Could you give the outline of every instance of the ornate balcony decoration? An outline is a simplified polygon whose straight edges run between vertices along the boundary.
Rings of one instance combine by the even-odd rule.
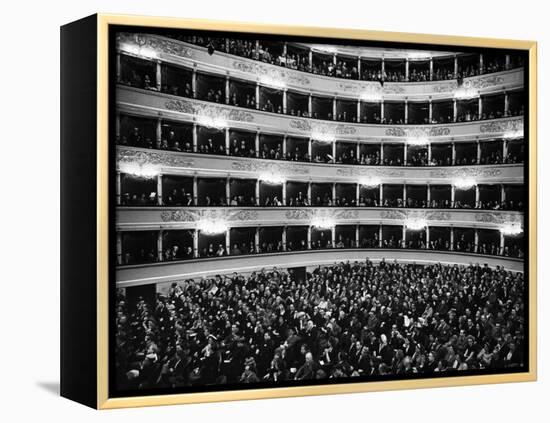
[[[457,81],[434,81],[418,83],[396,82],[387,82],[382,86],[379,82],[347,80],[308,73],[256,61],[217,51],[215,55],[209,55],[206,48],[157,35],[120,33],[117,42],[117,49],[123,53],[140,56],[152,60],[156,60],[205,71],[225,77],[228,73],[236,78],[255,82],[265,77],[282,82],[289,90],[294,88],[302,92],[306,90],[315,94],[344,97],[357,99],[364,95],[375,95],[385,99],[397,99],[406,97],[410,100],[420,100],[452,98],[458,86]],[[476,90],[482,94],[517,89],[523,86],[523,69],[519,68],[494,74],[481,75],[465,79],[462,85]]]
[[[195,163],[192,157],[172,153],[152,150],[143,150],[130,147],[126,148],[122,148],[118,147],[116,161],[120,170],[124,170],[125,165],[132,165],[136,164],[140,166],[147,165],[156,165],[166,167],[176,167],[183,168],[194,167]]]
[[[220,209],[214,209],[206,208],[208,209],[188,210],[163,210],[160,214],[161,220],[164,222],[197,222],[203,220],[221,220],[229,222],[236,221],[244,221],[257,220],[259,215],[258,210],[242,210]]]
[[[199,220],[226,221],[229,227],[238,227],[311,225],[314,220],[329,219],[337,225],[401,225],[408,220],[422,220],[429,226],[482,228],[499,230],[505,224],[523,224],[523,213],[506,211],[483,211],[472,209],[431,210],[370,208],[364,207],[342,209],[317,207],[305,208],[248,208],[238,209],[218,207],[173,208],[169,207],[123,207],[118,209],[117,230],[195,229]]]
[[[310,250],[290,253],[278,253],[247,256],[231,256],[220,258],[204,258],[192,260],[159,263],[150,265],[125,266],[117,269],[117,287],[121,288],[136,285],[177,282],[189,278],[195,278],[221,274],[244,268],[254,270],[300,266],[314,266],[325,263],[334,263],[334,249],[325,250]],[[374,248],[376,249],[338,249],[338,261],[364,261],[366,257],[373,261],[378,261],[384,259],[388,261],[399,260],[418,263],[451,263],[464,264],[482,262],[492,267],[498,266],[517,272],[522,272],[524,265],[523,260],[519,259],[463,253],[440,251],[431,251],[407,250],[401,249],[397,250]]]
[[[283,175],[283,176],[304,175],[310,175],[310,168],[306,165],[291,163],[279,163],[271,161],[251,159],[243,159],[235,160],[233,159],[231,163],[231,169],[242,172],[258,173],[259,174],[264,172]]]
[[[521,164],[465,166],[441,167],[397,167],[291,162],[254,158],[245,158],[188,153],[143,149],[133,147],[117,146],[117,170],[123,173],[130,173],[127,168],[136,164],[140,166],[153,166],[162,173],[186,175],[217,176],[222,175],[237,178],[259,179],[262,173],[271,173],[280,175],[288,181],[302,181],[333,182],[359,184],[364,180],[376,178],[382,183],[405,183],[413,181],[416,183],[451,184],[457,179],[472,178],[478,183],[492,183],[501,182],[522,183],[524,172]]]
[[[119,85],[117,89],[117,105],[120,112],[134,114],[146,117],[162,117],[189,122],[197,121],[202,117],[223,119],[225,124],[234,129],[272,132],[276,127],[276,132],[293,136],[313,138],[326,137],[342,141],[400,141],[405,142],[406,138],[427,137],[433,142],[443,142],[478,139],[490,139],[523,130],[524,124],[524,117],[514,117],[438,125],[389,125],[354,123],[344,123],[303,118],[297,118],[292,116],[211,103],[195,99],[184,99],[166,94]]]

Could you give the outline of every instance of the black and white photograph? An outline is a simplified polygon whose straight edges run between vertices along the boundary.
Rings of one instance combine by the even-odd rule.
[[[520,373],[529,371],[528,305],[529,203],[528,82],[528,53],[522,50],[339,39],[151,27],[115,26],[109,32],[109,144],[112,158],[109,177],[113,221],[110,233],[109,370],[109,396],[118,397],[150,395]]]

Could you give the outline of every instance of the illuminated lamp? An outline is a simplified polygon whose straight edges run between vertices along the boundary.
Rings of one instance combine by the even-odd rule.
[[[372,177],[364,177],[359,180],[359,184],[362,186],[370,188],[376,187],[380,185],[381,184],[381,180],[380,178]]]
[[[197,123],[202,126],[213,128],[222,129],[226,127],[227,127],[227,122],[225,119],[218,117],[214,117],[202,115],[197,117]]]
[[[314,217],[311,221],[311,226],[312,226],[319,229],[331,229],[335,227],[335,223],[333,219],[326,217]]]
[[[137,46],[133,44],[121,43],[120,46],[120,50],[129,53],[133,55],[144,57],[152,59],[158,59],[158,53],[154,50],[150,48]]]
[[[212,235],[216,234],[225,233],[228,229],[228,225],[226,221],[220,220],[202,220],[197,223],[197,229],[202,232],[208,235]]]
[[[475,98],[479,96],[479,92],[474,89],[470,88],[460,88],[454,91],[454,98],[457,99],[470,99]]]
[[[475,180],[472,178],[461,178],[463,179],[458,179],[453,182],[454,187],[458,189],[465,190],[469,189],[477,185]]]
[[[512,139],[523,138],[524,135],[523,130],[516,130],[514,131],[510,131],[505,133],[503,137],[507,139]]]
[[[259,179],[263,182],[270,184],[277,185],[285,183],[285,179],[281,174],[277,174],[272,172],[267,172],[259,175]]]
[[[143,178],[153,178],[157,176],[160,172],[158,167],[153,165],[148,164],[130,163],[122,163],[120,166],[120,172],[123,173],[132,175],[137,176]]]
[[[382,101],[382,95],[378,93],[374,93],[368,92],[367,93],[363,93],[360,95],[360,99],[363,101],[368,102],[378,102]]]
[[[519,235],[523,233],[523,229],[520,223],[508,223],[503,226],[499,229],[502,234],[505,235],[512,236]]]
[[[430,142],[428,138],[426,137],[413,137],[411,138],[407,138],[407,144],[411,146],[424,146],[429,144]]]
[[[427,225],[427,221],[423,219],[407,219],[405,223],[406,228],[410,230],[417,231],[424,229]]]
[[[429,53],[427,52],[418,51],[416,52],[412,52],[408,53],[408,58],[410,59],[414,59],[418,60],[423,59],[430,59],[431,57]]]
[[[335,135],[331,134],[318,132],[314,132],[310,135],[312,139],[320,142],[324,142],[328,143],[336,141]]]
[[[260,83],[263,85],[271,86],[271,87],[283,89],[287,86],[286,85],[284,81],[267,76],[262,76],[260,79]]]

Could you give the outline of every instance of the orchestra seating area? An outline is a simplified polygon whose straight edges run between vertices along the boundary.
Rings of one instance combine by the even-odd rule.
[[[425,266],[365,261],[319,267],[301,279],[291,272],[265,270],[246,276],[239,274],[173,283],[167,292],[148,302],[142,298],[129,299],[120,291],[116,300],[116,340],[121,349],[115,364],[117,381],[124,390],[185,387],[217,384],[246,384],[363,376],[367,381],[386,376],[460,374],[470,370],[513,369],[523,365],[524,327],[522,294],[524,281],[522,274],[480,266]]]

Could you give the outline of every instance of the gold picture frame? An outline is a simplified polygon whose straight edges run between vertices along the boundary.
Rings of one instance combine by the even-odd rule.
[[[486,384],[535,381],[537,377],[537,256],[537,88],[537,43],[533,41],[523,41],[469,37],[346,29],[243,23],[207,20],[97,14],[97,112],[96,229],[96,278],[96,318],[96,353],[97,385],[95,406],[99,409],[197,403],[334,394]],[[528,124],[529,136],[529,255],[528,260],[529,282],[529,323],[528,328],[529,350],[529,368],[528,372],[471,376],[427,378],[404,380],[270,388],[193,393],[123,397],[110,397],[108,388],[109,332],[109,184],[108,176],[109,162],[109,64],[108,60],[109,40],[109,29],[111,25],[208,30],[315,37],[322,37],[385,42],[401,42],[427,44],[528,50],[529,62],[529,120]]]

